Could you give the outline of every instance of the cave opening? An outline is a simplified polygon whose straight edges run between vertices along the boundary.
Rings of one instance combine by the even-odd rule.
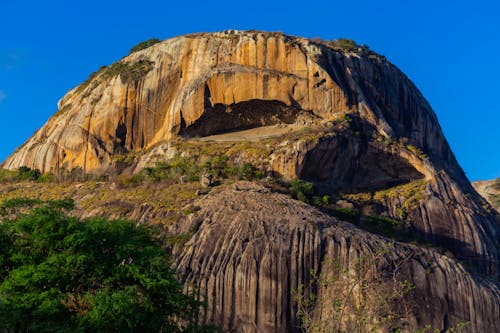
[[[203,137],[207,136],[240,131],[266,126],[271,126],[281,124],[309,124],[317,118],[311,111],[305,110],[296,105],[287,105],[282,102],[274,100],[264,100],[255,99],[229,105],[221,104],[217,104],[206,108],[202,116],[192,124],[187,126],[183,118],[181,124],[180,135],[184,137]]]
[[[423,174],[402,157],[396,153],[380,150],[355,137],[336,137],[328,141],[321,142],[312,150],[308,152],[303,162],[299,177],[310,181],[318,185],[323,191],[332,193],[337,192],[351,193],[371,191],[375,191],[400,185],[424,178]]]

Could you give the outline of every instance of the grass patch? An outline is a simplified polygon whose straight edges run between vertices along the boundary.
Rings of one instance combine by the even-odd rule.
[[[383,202],[387,199],[402,198],[403,200],[401,208],[405,210],[414,209],[418,206],[419,203],[425,199],[425,190],[427,186],[427,180],[418,180],[412,182],[380,191],[374,193],[373,198],[376,201]]]
[[[186,232],[186,233],[174,236],[167,237],[166,240],[166,244],[169,246],[178,246],[182,247],[193,237],[194,233],[192,232]]]
[[[193,214],[202,209],[201,208],[201,207],[193,205],[190,205],[181,212],[186,216]]]

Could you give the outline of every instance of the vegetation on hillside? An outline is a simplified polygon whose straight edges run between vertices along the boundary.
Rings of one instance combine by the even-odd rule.
[[[412,256],[404,253],[398,260],[388,260],[387,255],[390,249],[394,247],[394,243],[389,243],[382,248],[374,249],[373,253],[365,254],[358,254],[358,257],[350,258],[348,267],[338,259],[324,258],[321,271],[310,270],[310,286],[300,285],[298,289],[292,290],[293,300],[297,308],[297,314],[301,322],[303,333],[348,333],[352,332],[435,333],[443,331],[428,324],[421,328],[416,328],[412,318],[416,307],[415,296],[415,285],[410,281],[404,278],[400,270]],[[447,328],[445,332],[456,333],[461,332],[468,326],[470,322],[460,322],[455,325]]]
[[[148,48],[162,41],[156,38],[152,38],[150,39],[149,39],[139,43],[130,49],[130,54],[147,48]]]
[[[6,220],[0,224],[0,331],[5,332],[163,332],[201,331],[209,328],[196,325],[201,304],[193,296],[183,294],[181,284],[177,282],[175,274],[170,268],[169,258],[150,227],[138,226],[133,222],[95,218],[84,221],[69,216],[63,211],[72,207],[72,200],[43,203],[36,201],[22,200],[10,206],[37,205],[30,212],[12,220]]]
[[[109,66],[103,73],[103,77],[106,79],[112,78],[116,76],[120,76],[122,82],[127,83],[133,82],[138,80],[144,77],[147,73],[153,69],[153,62],[148,60],[138,60],[140,61],[129,63],[121,61],[116,62]]]
[[[0,183],[10,182],[29,181],[33,181],[46,182],[51,181],[55,178],[50,174],[43,174],[37,169],[33,169],[23,166],[16,170],[12,170],[0,169]]]

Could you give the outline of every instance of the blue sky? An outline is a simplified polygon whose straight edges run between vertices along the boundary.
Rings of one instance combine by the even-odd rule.
[[[494,1],[444,1],[436,0],[405,1],[271,1],[151,1],[70,1],[0,0],[0,160],[4,160],[15,148],[21,144],[56,111],[56,103],[68,90],[86,79],[89,74],[103,65],[112,63],[128,53],[130,47],[143,40],[154,37],[163,39],[186,33],[232,29],[253,29],[284,32],[288,34],[328,39],[351,38],[384,55],[410,77],[427,98],[437,114],[445,134],[459,162],[471,180],[500,178],[500,107],[497,101],[500,91],[500,4]]]

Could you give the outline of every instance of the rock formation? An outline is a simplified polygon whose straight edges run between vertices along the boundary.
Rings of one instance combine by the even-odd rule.
[[[408,230],[420,240],[440,246],[485,275],[495,279],[499,273],[499,225],[495,218],[498,214],[475,191],[463,173],[442,133],[436,116],[423,96],[407,77],[384,58],[364,47],[289,36],[279,33],[227,31],[218,33],[205,33],[172,38],[131,54],[91,75],[88,80],[70,91],[60,100],[58,112],[2,165],[6,169],[15,169],[24,166],[58,175],[75,171],[84,176],[134,173],[157,162],[165,162],[180,155],[203,159],[199,144],[205,141],[235,163],[255,162],[270,176],[287,179],[299,178],[312,182],[322,194],[342,197],[345,203],[369,215],[376,214],[406,222]],[[234,188],[221,197],[214,194],[197,203],[202,209],[194,222],[183,220],[177,225],[178,232],[186,232],[186,225],[197,224],[190,248],[177,249],[177,263],[187,280],[197,285],[205,294],[212,306],[206,320],[221,323],[226,329],[248,331],[289,331],[295,319],[289,291],[307,280],[303,273],[310,268],[320,269],[325,255],[345,260],[355,253],[367,253],[383,240],[346,226],[315,211],[287,202],[281,220],[271,214],[285,200],[259,189],[239,190]],[[472,321],[476,331],[488,331],[494,326],[490,318],[498,318],[498,288],[471,276],[445,257],[435,255],[430,261],[438,268],[436,273],[425,275],[426,263],[413,259],[404,268],[427,304],[436,301],[435,308],[415,313],[415,321],[421,324],[429,323],[445,328],[449,322]],[[408,245],[397,245],[390,256],[402,256],[405,252],[427,257],[427,252]],[[224,142],[245,140],[248,135],[254,144],[253,150],[227,148]],[[258,213],[250,213],[238,200],[247,200]],[[276,205],[271,207],[264,202],[268,200]]]
[[[229,187],[201,198],[194,203],[200,207],[199,211],[180,220],[176,226],[176,234],[194,233],[189,242],[176,248],[176,265],[189,285],[194,284],[208,304],[205,320],[219,325],[227,331],[236,332],[301,332],[296,316],[297,304],[293,297],[293,291],[298,291],[301,285],[311,286],[311,271],[332,274],[333,267],[324,264],[333,258],[344,267],[353,268],[361,257],[375,253],[379,249],[386,248],[389,241],[357,229],[348,224],[339,222],[304,203],[295,201],[284,195],[272,193],[267,188],[249,183],[237,183]],[[493,332],[498,327],[497,319],[500,314],[500,291],[495,284],[473,277],[454,261],[433,251],[425,250],[409,245],[397,244],[385,254],[392,263],[402,260],[400,270],[402,279],[407,278],[415,285],[414,296],[415,306],[412,311],[415,318],[415,326],[422,327],[426,325],[445,331],[451,326],[467,322],[466,332]],[[319,297],[327,297],[325,292]]]
[[[88,81],[70,91],[59,103],[59,111],[23,146],[5,161],[4,167],[11,169],[26,166],[56,173],[62,169],[69,170],[81,169],[83,173],[101,173],[114,169],[116,154],[136,154],[135,163],[139,164],[145,151],[159,149],[173,139],[195,137],[278,124],[295,124],[306,121],[308,128],[348,120],[349,130],[343,135],[330,130],[319,134],[315,138],[288,145],[280,145],[268,158],[268,170],[288,178],[300,177],[318,183],[326,192],[339,191],[355,192],[385,188],[418,179],[426,179],[428,183],[423,200],[405,212],[417,233],[426,240],[443,244],[463,259],[475,261],[485,271],[498,273],[498,228],[492,213],[476,194],[458,165],[441,131],[435,115],[426,100],[404,74],[382,57],[360,49],[343,50],[330,43],[272,33],[227,31],[221,33],[192,35],[173,38],[132,54],[92,75]],[[400,218],[393,208],[404,198],[387,198],[388,215]]]
[[[495,180],[483,181],[477,181],[472,183],[473,186],[479,194],[480,194],[500,213],[500,178]]]

